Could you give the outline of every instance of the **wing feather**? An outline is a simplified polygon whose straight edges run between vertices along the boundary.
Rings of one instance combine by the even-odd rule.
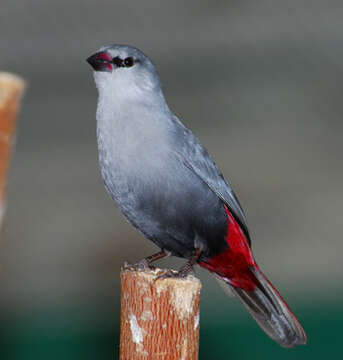
[[[175,124],[174,129],[174,139],[178,144],[176,154],[184,165],[194,172],[228,207],[230,211],[243,230],[250,245],[250,237],[246,217],[242,208],[236,196],[228,182],[224,178],[221,172],[205,148],[201,144],[197,137],[175,116],[174,119]]]

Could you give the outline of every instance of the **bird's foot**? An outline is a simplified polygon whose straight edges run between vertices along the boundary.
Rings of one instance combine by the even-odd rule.
[[[194,273],[193,268],[191,267],[187,267],[187,269],[184,265],[179,271],[175,271],[170,269],[165,270],[164,273],[158,276],[154,279],[155,283],[157,280],[162,280],[170,278],[186,278],[189,274]]]
[[[155,268],[154,266],[150,265],[146,258],[143,258],[143,259],[134,264],[129,264],[129,263],[125,261],[123,266],[124,270],[144,271],[150,270],[154,270]]]
[[[189,274],[194,273],[194,271],[193,267],[197,262],[202,252],[201,248],[196,248],[196,249],[193,256],[181,267],[179,271],[173,271],[169,269],[164,272],[164,273],[160,275],[155,278],[155,281],[164,279],[169,278],[186,278]]]
[[[162,258],[170,256],[171,253],[167,251],[163,250],[161,250],[161,251],[145,258],[134,264],[129,264],[128,262],[124,262],[124,269],[127,270],[142,271],[151,270],[155,270],[155,267],[151,265],[151,263]]]
[[[173,271],[169,269],[165,269],[163,273],[157,276],[154,280],[154,282],[158,281],[159,280],[163,280],[169,278],[178,278],[178,272]]]

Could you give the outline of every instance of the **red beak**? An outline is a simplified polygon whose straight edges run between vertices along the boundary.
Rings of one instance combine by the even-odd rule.
[[[93,54],[89,57],[86,61],[92,66],[95,71],[110,72],[112,72],[113,68],[111,55],[105,51],[104,51]]]

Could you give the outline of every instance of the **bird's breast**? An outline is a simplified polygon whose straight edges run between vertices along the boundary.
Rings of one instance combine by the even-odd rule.
[[[165,173],[165,166],[169,162],[170,152],[167,146],[168,142],[164,138],[165,135],[163,129],[158,129],[138,121],[135,122],[118,124],[110,124],[99,122],[97,131],[98,137],[99,161],[102,175],[107,189],[115,200],[120,204],[125,201],[132,202],[132,198],[139,191],[144,191],[145,188],[152,186],[152,182],[162,178]]]

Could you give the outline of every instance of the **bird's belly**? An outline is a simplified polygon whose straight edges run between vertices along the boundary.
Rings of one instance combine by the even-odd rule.
[[[161,156],[161,158],[152,162],[139,155],[133,159],[129,170],[127,163],[118,158],[111,166],[101,166],[105,185],[108,191],[128,220],[147,237],[161,248],[171,251],[174,255],[188,258],[194,253],[195,239],[203,241],[203,245],[207,256],[211,256],[226,247],[225,238],[227,231],[227,224],[225,210],[219,198],[192,172],[182,164],[170,158]]]

